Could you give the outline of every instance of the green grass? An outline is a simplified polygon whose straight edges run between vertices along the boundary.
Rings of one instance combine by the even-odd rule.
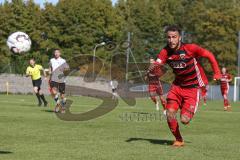
[[[68,122],[59,120],[54,113],[50,112],[54,107],[46,108],[35,107],[35,97],[30,95],[29,96],[11,95],[0,95],[0,159],[3,160],[114,160],[151,160],[155,159],[164,160],[174,160],[178,159],[187,160],[221,160],[240,159],[240,103],[232,103],[232,112],[224,112],[222,101],[212,101],[205,107],[200,106],[198,111],[190,125],[186,126],[181,125],[181,130],[185,140],[186,146],[182,148],[174,148],[168,144],[173,140],[173,138],[164,120],[145,121],[127,121],[120,118],[126,113],[139,112],[154,113],[155,111],[153,104],[149,99],[138,99],[136,107],[130,107],[121,101],[118,107],[111,112],[103,116],[89,121],[81,122]],[[89,110],[101,102],[100,100],[84,97],[72,97],[74,104],[71,108],[71,112],[79,112]],[[52,107],[53,101],[48,97]]]

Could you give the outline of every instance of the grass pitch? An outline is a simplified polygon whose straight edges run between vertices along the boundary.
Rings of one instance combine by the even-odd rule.
[[[137,103],[135,107],[131,107],[121,101],[117,108],[111,112],[101,117],[89,121],[81,122],[70,122],[59,120],[52,111],[53,107],[53,101],[48,97],[51,106],[47,108],[35,106],[35,96],[9,95],[0,95],[0,159],[3,160],[99,160],[147,160],[145,159],[174,160],[178,159],[187,160],[211,160],[240,159],[240,103],[232,103],[232,112],[223,112],[223,101],[209,101],[207,106],[200,106],[198,111],[190,125],[186,126],[181,125],[181,130],[187,146],[180,148],[174,148],[170,145],[173,139],[174,139],[167,126],[166,121],[158,117],[152,118],[146,118],[146,115],[155,115],[156,112],[153,103],[148,99],[138,99]],[[71,97],[74,101],[71,111],[75,113],[90,110],[100,103],[100,100],[86,97]],[[135,115],[142,116],[140,119]]]

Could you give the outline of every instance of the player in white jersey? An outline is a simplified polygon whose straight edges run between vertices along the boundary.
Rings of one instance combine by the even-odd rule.
[[[112,80],[111,79],[110,84],[112,91],[112,99],[113,99],[117,98],[118,94],[117,95],[117,90],[118,82],[116,80]]]
[[[53,57],[50,61],[49,67],[50,79],[50,85],[52,97],[53,97],[57,104],[55,108],[55,112],[59,112],[61,108],[61,113],[65,113],[65,109],[66,99],[64,95],[65,93],[65,77],[64,72],[69,70],[69,66],[66,62],[66,60],[61,57],[61,52],[59,49],[55,49],[54,52],[54,59]]]

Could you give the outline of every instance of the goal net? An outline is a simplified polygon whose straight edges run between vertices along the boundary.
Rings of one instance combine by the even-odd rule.
[[[234,100],[233,98],[234,102],[235,102],[240,100],[240,77],[235,77],[234,80]]]

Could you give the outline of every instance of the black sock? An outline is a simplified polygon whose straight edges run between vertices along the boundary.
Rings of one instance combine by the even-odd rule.
[[[43,93],[42,95],[40,95],[41,98],[44,103],[48,103],[47,102],[45,98]]]
[[[41,99],[39,93],[36,93],[36,95],[38,99],[39,104],[43,103],[41,101]]]
[[[55,95],[54,97],[54,101],[57,102],[59,98],[58,95]]]

